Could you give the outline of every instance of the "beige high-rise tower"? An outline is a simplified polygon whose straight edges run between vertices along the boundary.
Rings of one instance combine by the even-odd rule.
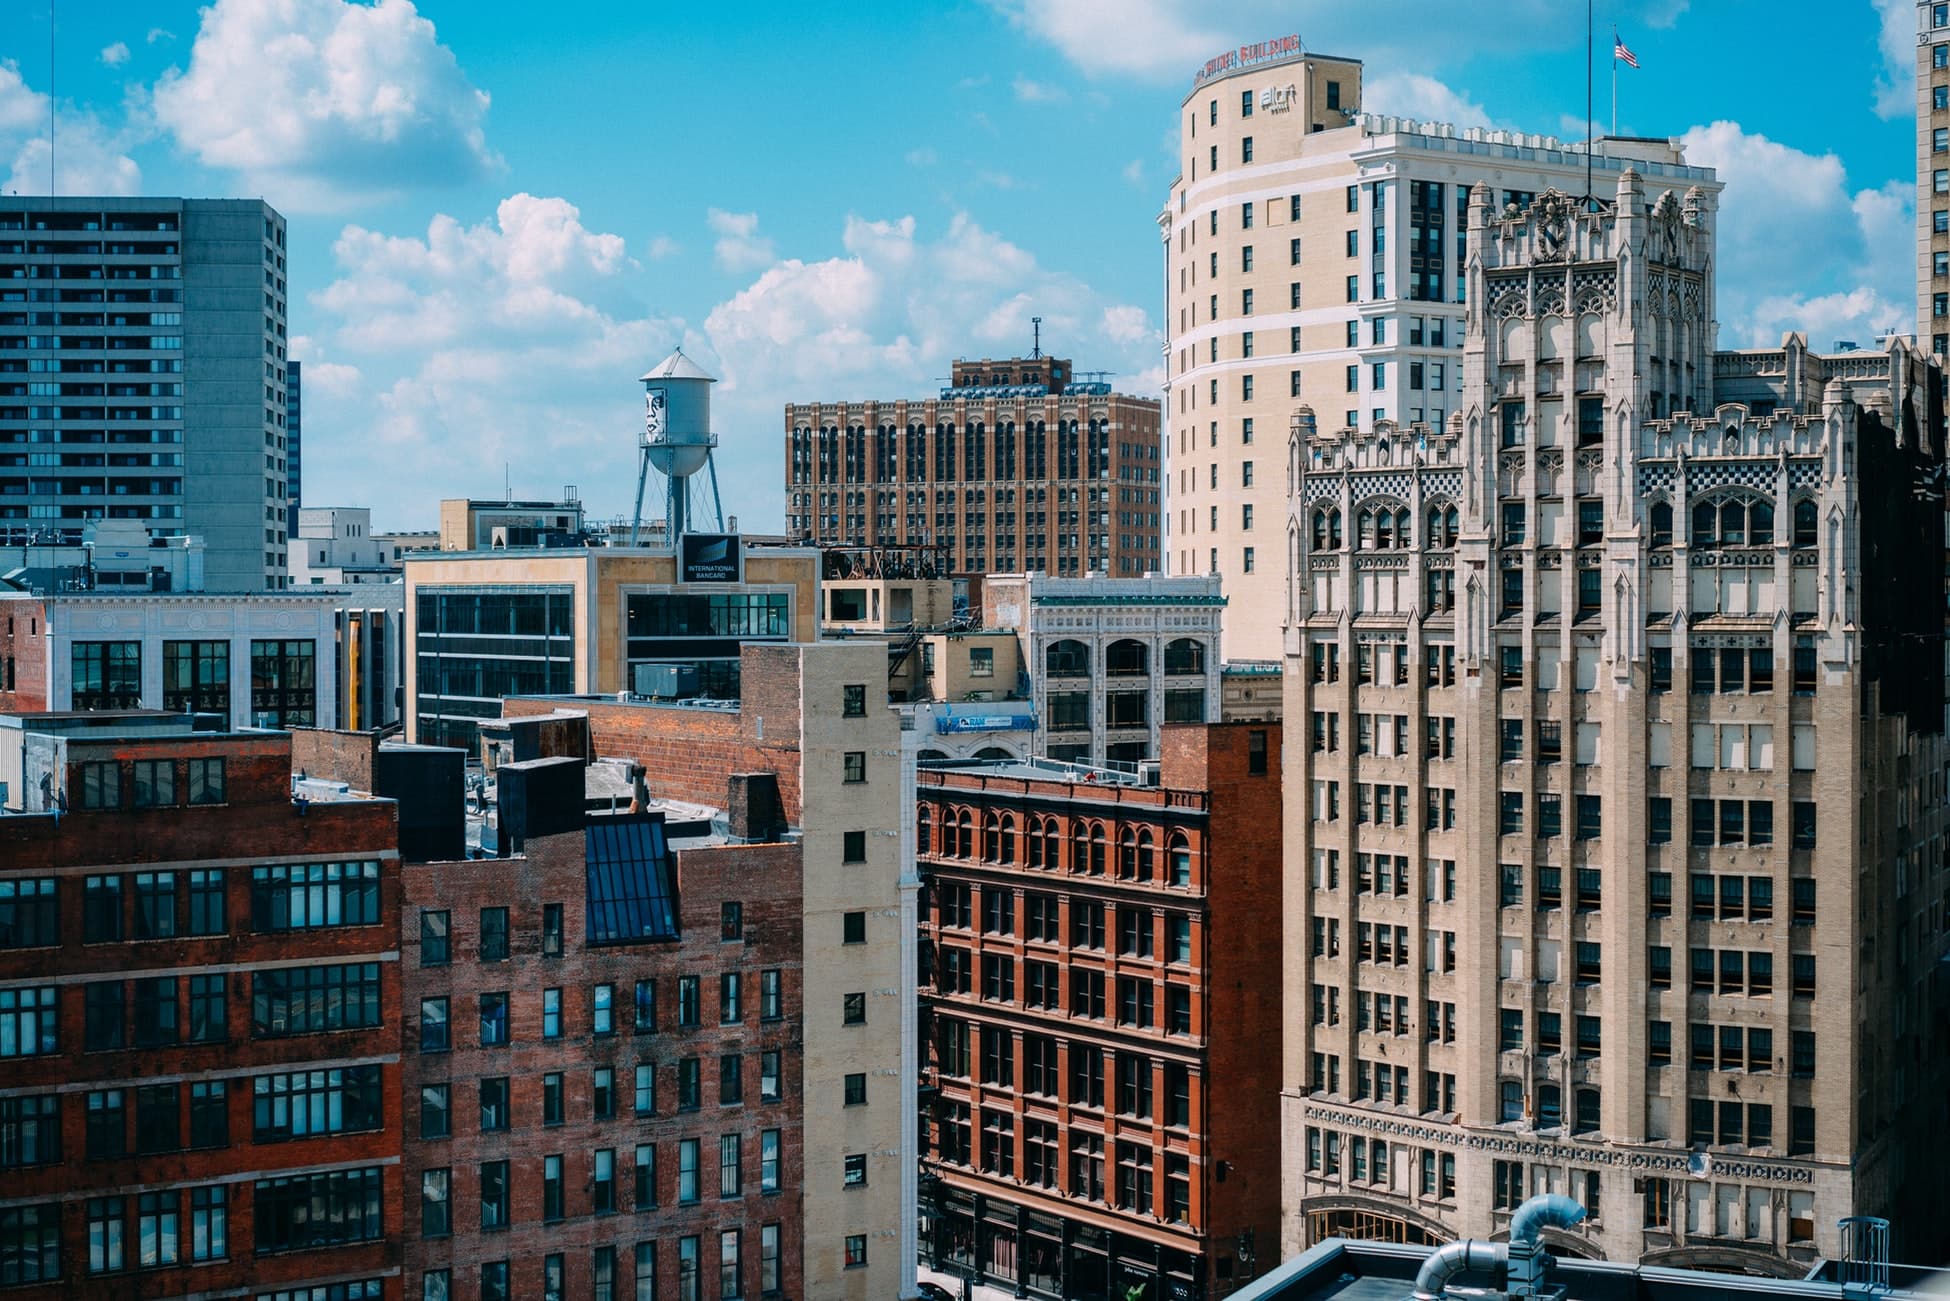
[[[1950,353],[1950,5],[1938,0],[1917,0],[1917,147],[1918,299],[1917,340],[1920,345],[1938,357]]]
[[[1602,138],[1588,169],[1584,143],[1364,113],[1361,62],[1306,51],[1277,41],[1207,65],[1180,106],[1183,168],[1159,217],[1166,269],[1165,571],[1222,574],[1228,606],[1222,649],[1226,660],[1278,658],[1284,607],[1283,504],[1280,441],[1294,407],[1308,404],[1324,430],[1443,424],[1463,399],[1464,234],[1470,185],[1488,184],[1493,212],[1524,205],[1546,188],[1608,196],[1627,165],[1661,186],[1717,188],[1709,170],[1687,167],[1675,141]]]
[[[1304,408],[1294,418],[1286,470],[1287,915],[1284,1250],[1336,1235],[1423,1241],[1495,1237],[1527,1194],[1568,1192],[1592,1215],[1551,1249],[1797,1277],[1815,1255],[1838,1255],[1841,1216],[1890,1216],[1899,1259],[1941,1258],[1945,1040],[1944,689],[1941,655],[1943,405],[1941,375],[1901,339],[1885,353],[1812,354],[1799,334],[1772,351],[1714,352],[1715,188],[1658,184],[1626,170],[1596,211],[1555,191],[1507,208],[1481,184],[1468,192],[1463,387],[1443,427],[1344,429]]]

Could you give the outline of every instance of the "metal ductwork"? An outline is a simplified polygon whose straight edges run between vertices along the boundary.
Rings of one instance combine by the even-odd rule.
[[[1467,1240],[1444,1245],[1425,1259],[1417,1275],[1411,1301],[1440,1301],[1451,1278],[1466,1271],[1502,1268],[1506,1275],[1506,1289],[1511,1297],[1536,1296],[1549,1255],[1541,1246],[1541,1231],[1546,1227],[1571,1228],[1586,1218],[1586,1209],[1570,1198],[1546,1193],[1527,1200],[1512,1214],[1510,1240],[1506,1243]]]
[[[1471,1270],[1487,1270],[1507,1266],[1510,1245],[1473,1240],[1464,1240],[1445,1245],[1426,1258],[1418,1271],[1412,1301],[1438,1301],[1444,1294],[1447,1282],[1456,1275]]]

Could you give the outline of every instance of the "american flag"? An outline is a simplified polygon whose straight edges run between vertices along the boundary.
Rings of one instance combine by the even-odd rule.
[[[1621,61],[1635,69],[1639,68],[1639,61],[1635,55],[1615,33],[1614,42],[1615,40],[1613,57],[1615,61]]]

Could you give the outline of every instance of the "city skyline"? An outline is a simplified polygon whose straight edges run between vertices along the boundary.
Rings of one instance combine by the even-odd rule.
[[[764,7],[738,28],[682,12],[647,22],[615,5],[582,6],[576,23],[532,32],[513,7],[223,0],[212,6],[106,4],[81,13],[16,12],[0,37],[0,161],[8,190],[45,191],[50,81],[58,104],[58,190],[262,196],[292,219],[292,349],[313,382],[309,501],[369,504],[388,528],[428,524],[427,482],[446,492],[551,496],[574,482],[597,516],[627,511],[640,368],[680,343],[717,373],[728,509],[757,531],[784,523],[774,432],[783,403],[807,392],[882,398],[919,391],[959,357],[1026,352],[1031,315],[1044,316],[1044,344],[1142,394],[1159,389],[1162,293],[1154,217],[1176,170],[1173,117],[1196,69],[1225,48],[1298,29],[1309,48],[1365,60],[1369,109],[1572,137],[1583,130],[1576,16],[1535,2],[1439,33],[1300,7],[1247,5],[1223,31],[1164,3],[1120,7],[1115,31],[1092,5],[963,4],[916,19],[867,8],[842,18]],[[1761,77],[1726,78],[1715,60],[1734,23],[1725,6],[1659,2],[1609,5],[1598,17],[1597,117],[1610,120],[1605,40],[1616,23],[1643,66],[1620,71],[1620,131],[1684,138],[1689,161],[1720,170],[1730,239],[1722,252],[1721,346],[1768,344],[1797,327],[1819,348],[1909,319],[1914,9],[1884,0],[1850,20],[1812,4],[1788,7],[1766,30],[1738,27],[1752,67],[1783,83],[1850,86],[1831,101],[1754,94]],[[594,122],[604,146],[564,145],[563,133]],[[903,67],[869,83],[853,68]]]

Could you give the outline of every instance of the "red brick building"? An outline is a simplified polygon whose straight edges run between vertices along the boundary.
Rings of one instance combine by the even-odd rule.
[[[405,985],[405,1263],[409,1296],[429,1298],[801,1297],[800,926],[799,853],[795,845],[713,843],[708,824],[679,826],[657,812],[591,817],[584,828],[528,838],[519,857],[407,865],[400,939]]]
[[[824,546],[914,547],[935,551],[954,575],[1036,571],[1076,577],[1094,571],[1129,578],[1164,569],[1160,527],[1161,403],[1152,398],[1113,393],[1105,373],[1076,373],[1067,360],[1039,354],[1029,358],[955,360],[950,383],[929,398],[795,402],[785,407],[785,481],[788,535]]]
[[[40,711],[47,709],[47,669],[46,604],[42,600],[23,597],[0,603],[0,677],[0,711],[15,713]]]
[[[1239,724],[1165,726],[1158,786],[1095,769],[1002,761],[925,764],[919,772],[917,845],[927,889],[922,909],[924,1096],[933,1095],[922,1164],[927,1265],[1037,1297],[1110,1296],[1182,1301],[1225,1295],[1276,1262],[1280,1188],[1278,1127],[1281,1003],[1280,731],[1276,725]]]
[[[398,1299],[399,1116],[396,829],[393,803],[366,799],[298,806],[291,797],[288,735],[198,730],[181,714],[0,715],[0,775],[10,816],[0,817],[0,1289],[19,1299],[216,1296],[315,1301]]]

